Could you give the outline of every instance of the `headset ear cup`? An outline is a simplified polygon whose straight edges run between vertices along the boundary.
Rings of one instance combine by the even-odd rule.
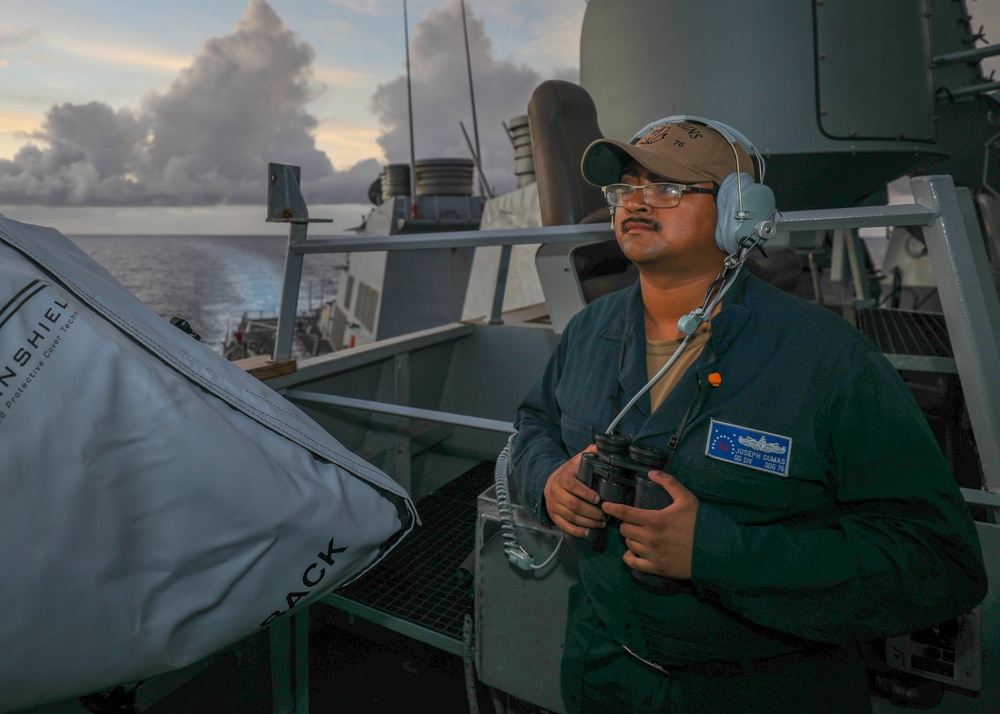
[[[740,199],[738,182],[740,178],[735,172],[725,178],[720,186],[716,199],[717,211],[716,243],[720,249],[728,255],[734,252],[738,243],[736,233],[741,223],[735,219],[735,214],[739,209]]]
[[[736,252],[742,239],[753,234],[755,226],[761,221],[770,218],[775,210],[775,199],[772,190],[767,186],[755,182],[747,173],[733,174],[726,177],[720,187],[717,199],[717,217],[716,240],[718,247],[729,255]],[[739,216],[741,201],[741,191],[743,216]]]

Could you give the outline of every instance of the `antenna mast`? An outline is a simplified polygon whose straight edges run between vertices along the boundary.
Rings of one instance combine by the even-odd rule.
[[[461,0],[461,5],[465,48],[467,63],[467,72],[469,84],[475,149],[475,160],[479,173],[480,195],[485,197],[488,193],[482,168],[480,146],[472,75],[471,60],[468,36],[465,5],[465,0]]]
[[[404,12],[404,22],[406,61],[407,85],[408,112],[410,157],[410,187],[411,209],[411,218],[416,219],[418,215],[418,206],[416,196],[416,187],[414,141],[412,98],[410,71],[409,40],[407,6],[406,0],[403,0]]]

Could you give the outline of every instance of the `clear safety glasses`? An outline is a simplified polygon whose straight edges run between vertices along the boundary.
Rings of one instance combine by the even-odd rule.
[[[618,183],[603,187],[603,192],[610,207],[619,207],[634,198],[636,191],[641,190],[644,202],[649,206],[655,208],[668,208],[675,207],[679,204],[684,193],[699,193],[713,195],[717,195],[718,190],[673,183],[651,183],[640,186]]]

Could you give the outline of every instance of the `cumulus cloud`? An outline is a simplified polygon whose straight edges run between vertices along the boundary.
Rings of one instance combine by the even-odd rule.
[[[209,39],[163,94],[151,92],[137,109],[116,109],[99,102],[53,105],[40,127],[12,159],[0,159],[0,205],[85,206],[176,206],[226,204],[261,204],[266,194],[266,164],[273,161],[301,166],[306,200],[312,203],[354,203],[367,201],[367,189],[381,168],[375,158],[338,170],[314,142],[317,121],[306,108],[320,89],[311,70],[316,52],[289,29],[265,0],[251,0],[231,35]],[[463,122],[472,141],[474,134],[459,0],[450,0],[413,28],[410,49],[416,158],[470,157],[459,122]],[[501,191],[514,185],[514,152],[502,123],[525,112],[528,99],[541,78],[529,67],[495,59],[483,23],[468,11],[467,20],[482,159],[489,183]],[[410,158],[406,76],[402,75],[375,89],[370,105],[383,131],[378,142],[390,162],[407,163]],[[5,37],[7,45],[28,39]]]
[[[313,48],[299,40],[264,0],[252,0],[232,34],[207,40],[189,67],[185,68],[163,94],[149,93],[139,110],[115,109],[98,102],[52,106],[39,129],[11,160],[0,160],[0,202],[8,204],[59,205],[188,205],[261,203],[266,193],[266,164],[270,161],[298,164],[309,179],[310,199],[329,201],[332,195],[345,202],[365,200],[367,184],[379,169],[374,159],[343,171],[335,171],[327,155],[316,148],[312,133],[318,123],[305,109],[317,90],[312,80]]]

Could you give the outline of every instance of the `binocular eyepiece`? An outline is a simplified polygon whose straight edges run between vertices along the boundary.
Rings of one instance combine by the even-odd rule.
[[[658,448],[633,445],[629,437],[610,434],[600,434],[594,437],[598,453],[587,452],[582,455],[577,477],[581,482],[597,492],[602,502],[620,503],[643,509],[659,510],[672,503],[672,499],[663,488],[649,479],[648,474],[650,470],[664,470],[667,460],[667,454]],[[648,590],[662,594],[674,594],[678,588],[678,582],[674,579],[645,573],[632,569],[631,574],[638,584]],[[591,529],[590,534],[582,543],[595,552],[603,552],[606,546],[607,529]],[[607,527],[619,526],[618,519],[609,519]]]

